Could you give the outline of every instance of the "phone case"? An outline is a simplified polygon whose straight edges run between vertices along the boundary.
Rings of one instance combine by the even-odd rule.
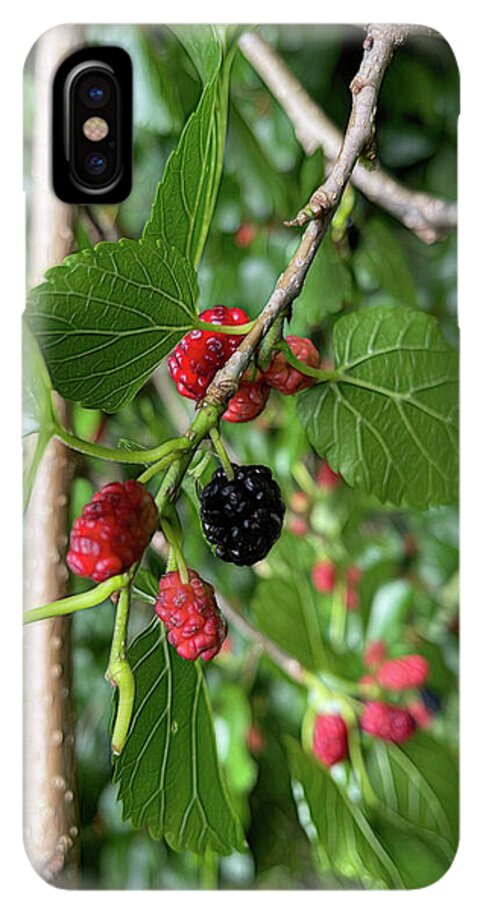
[[[23,343],[25,496],[24,729],[24,822],[26,855],[40,877],[58,886],[86,889],[414,889],[438,882],[454,860],[458,838],[458,333],[456,313],[456,146],[459,88],[456,61],[446,39],[428,27],[401,25],[131,25],[61,25],[42,35],[31,51],[24,72],[28,277]],[[132,192],[117,206],[63,204],[51,190],[51,84],[58,65],[77,48],[121,46],[131,55],[134,75],[134,159]]]

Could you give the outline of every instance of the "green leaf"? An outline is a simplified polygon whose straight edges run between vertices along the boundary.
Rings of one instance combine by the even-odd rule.
[[[55,430],[54,410],[50,378],[38,345],[24,320],[22,326],[22,434],[24,438],[36,434],[37,438],[33,440],[33,447],[26,443],[25,450],[24,507],[27,506],[37,471],[46,448]]]
[[[167,642],[157,619],[133,641],[128,651],[128,657],[135,679],[135,698],[131,728],[124,750],[115,763],[114,780],[119,786],[118,798],[123,802],[123,815],[138,828],[146,827],[153,839],[163,839],[177,852],[188,850],[202,855],[210,850],[226,855],[245,848],[241,827],[228,797],[218,762],[210,706],[201,665],[188,662],[180,658]]]
[[[229,74],[231,61],[230,55],[213,81],[206,84],[197,107],[186,123],[177,146],[167,161],[162,180],[158,186],[150,218],[145,227],[142,238],[150,243],[161,239],[171,246],[175,246],[184,257],[197,267],[200,260],[212,218],[222,170],[227,119]],[[211,65],[211,59],[204,46],[202,54],[198,48],[196,61],[205,75]]]
[[[27,307],[27,321],[40,343],[54,386],[64,398],[78,401],[84,406],[115,412],[132,399],[161,361],[197,322],[196,309],[197,288],[195,272],[176,250],[159,242],[154,246],[122,239],[119,243],[101,243],[92,250],[75,254],[47,273],[46,281],[32,290]]]
[[[52,387],[47,369],[37,343],[24,319],[22,327],[22,436],[44,432],[53,433],[54,429],[52,398]]]
[[[380,741],[373,742],[367,760],[367,768],[373,788],[388,811],[391,824],[399,829],[412,828],[428,843],[432,843],[448,864],[453,858],[458,844],[458,771],[454,760],[448,750],[427,734],[418,732],[410,741],[400,746]]]
[[[405,881],[394,860],[385,849],[363,811],[349,800],[331,777],[313,756],[305,754],[297,743],[289,738],[288,747],[294,794],[297,803],[299,818],[318,854],[321,870],[358,880],[367,888],[405,888]]]
[[[307,577],[298,569],[294,577],[283,577],[276,576],[261,580],[255,592],[252,606],[255,620],[259,629],[292,656],[310,670],[315,670],[325,666],[325,657],[320,622],[318,600]]]
[[[382,502],[407,503],[419,508],[454,502],[458,493],[458,356],[446,343],[435,319],[423,313],[379,307],[353,313],[341,318],[334,327],[334,351],[337,370],[329,381],[302,394],[298,402],[298,414],[315,449],[350,484],[377,496]]]
[[[322,323],[326,315],[336,313],[353,299],[353,286],[351,273],[347,265],[341,258],[329,233],[325,237],[308,274],[300,301],[294,305],[294,316],[293,320],[296,330],[306,330],[316,328]]]
[[[403,306],[417,307],[417,292],[414,280],[401,244],[391,225],[378,218],[372,218],[362,229],[363,240],[355,256],[354,263],[356,273],[361,287],[367,290],[379,289],[387,295]]]
[[[393,581],[387,581],[376,590],[371,602],[368,619],[367,637],[370,641],[382,639],[388,643],[393,641],[403,634],[408,611],[411,607],[414,600],[414,591],[409,581],[405,579],[398,579]]]
[[[194,63],[201,77],[204,84],[206,84],[214,79],[218,73],[222,60],[222,45],[214,26],[203,24],[195,25],[171,25],[170,28],[182,44]]]

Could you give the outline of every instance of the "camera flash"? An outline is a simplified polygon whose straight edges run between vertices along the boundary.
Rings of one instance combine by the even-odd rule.
[[[107,122],[102,117],[91,117],[85,121],[83,125],[83,133],[88,140],[95,142],[102,140],[108,135],[109,129]]]

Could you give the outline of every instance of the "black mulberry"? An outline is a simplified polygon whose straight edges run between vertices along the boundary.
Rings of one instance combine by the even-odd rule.
[[[285,510],[278,484],[274,480],[270,469],[262,465],[250,466],[233,465],[234,478],[230,480],[222,468],[218,469],[209,483],[201,493],[201,518],[206,539],[214,546],[217,557],[240,566],[253,564],[263,559],[280,536]]]

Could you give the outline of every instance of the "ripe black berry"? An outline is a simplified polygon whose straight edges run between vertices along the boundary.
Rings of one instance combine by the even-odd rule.
[[[271,470],[263,465],[243,466],[233,465],[234,478],[230,480],[223,469],[219,468],[201,494],[201,518],[206,539],[215,547],[215,554],[221,559],[240,566],[253,564],[264,558],[280,535],[285,511],[279,487],[272,477]]]

